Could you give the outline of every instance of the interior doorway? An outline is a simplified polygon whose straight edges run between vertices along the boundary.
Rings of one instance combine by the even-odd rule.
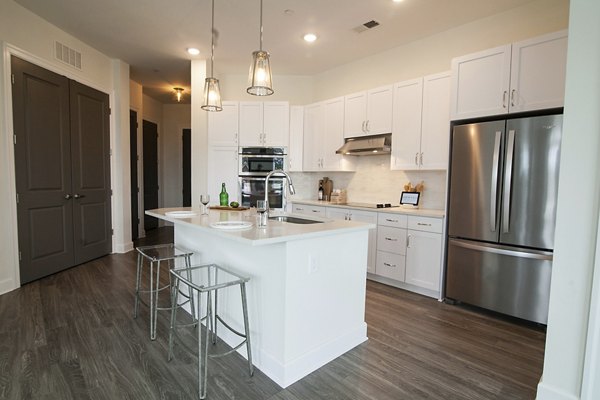
[[[159,187],[158,182],[158,133],[157,124],[149,121],[143,120],[143,171],[144,193],[144,210],[156,209],[159,205],[158,198]],[[147,231],[158,227],[158,220],[157,218],[144,215],[144,229]]]
[[[182,180],[183,184],[182,195],[183,199],[182,204],[183,207],[192,207],[191,190],[191,129],[183,129],[182,136]]]
[[[110,171],[109,96],[101,92],[13,56],[11,60],[11,70],[13,77],[13,105],[15,161],[20,278],[23,284],[110,253],[112,248]]]
[[[138,126],[137,119],[137,112],[133,110],[130,110],[130,175],[131,207],[131,224],[132,240],[138,239],[139,235],[139,209],[138,196],[139,192],[138,181],[138,162],[139,158],[137,152],[137,147],[138,143],[137,136],[137,130]]]

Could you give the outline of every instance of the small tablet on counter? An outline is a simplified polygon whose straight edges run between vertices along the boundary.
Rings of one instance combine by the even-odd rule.
[[[409,206],[418,207],[420,196],[420,192],[406,192],[404,191],[401,193],[400,204],[404,206]]]

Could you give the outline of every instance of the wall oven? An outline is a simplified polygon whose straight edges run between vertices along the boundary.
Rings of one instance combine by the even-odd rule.
[[[287,147],[239,147],[239,176],[265,176],[270,172],[277,169],[287,170]]]
[[[287,170],[287,147],[240,147],[239,152],[239,181],[241,205],[247,207],[252,207],[256,206],[256,200],[265,199],[265,178],[268,173],[276,169]],[[287,187],[284,177],[273,176],[269,181],[268,195],[269,207],[272,209],[285,210],[287,193]]]

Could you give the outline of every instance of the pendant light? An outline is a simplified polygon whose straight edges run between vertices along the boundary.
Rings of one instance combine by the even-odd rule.
[[[246,91],[251,95],[264,96],[272,95],[274,92],[272,88],[272,77],[270,64],[269,53],[262,50],[263,36],[263,25],[262,21],[263,11],[263,0],[260,0],[260,50],[252,52],[253,60],[250,68],[249,77],[249,86]]]
[[[212,8],[211,31],[211,52],[210,73],[210,77],[205,78],[205,83],[202,109],[209,111],[222,111],[222,105],[219,84],[219,80],[213,77],[214,51],[214,39],[215,35],[214,22],[214,0],[212,0]]]
[[[184,89],[180,87],[175,87],[174,89],[176,96],[176,98],[177,102],[181,102],[182,98],[182,96]]]

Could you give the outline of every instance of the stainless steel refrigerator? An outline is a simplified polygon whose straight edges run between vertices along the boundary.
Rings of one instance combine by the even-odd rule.
[[[562,125],[562,114],[512,119],[454,126],[452,133],[448,219],[448,236],[445,297],[531,321],[546,324],[547,320],[552,261]]]

